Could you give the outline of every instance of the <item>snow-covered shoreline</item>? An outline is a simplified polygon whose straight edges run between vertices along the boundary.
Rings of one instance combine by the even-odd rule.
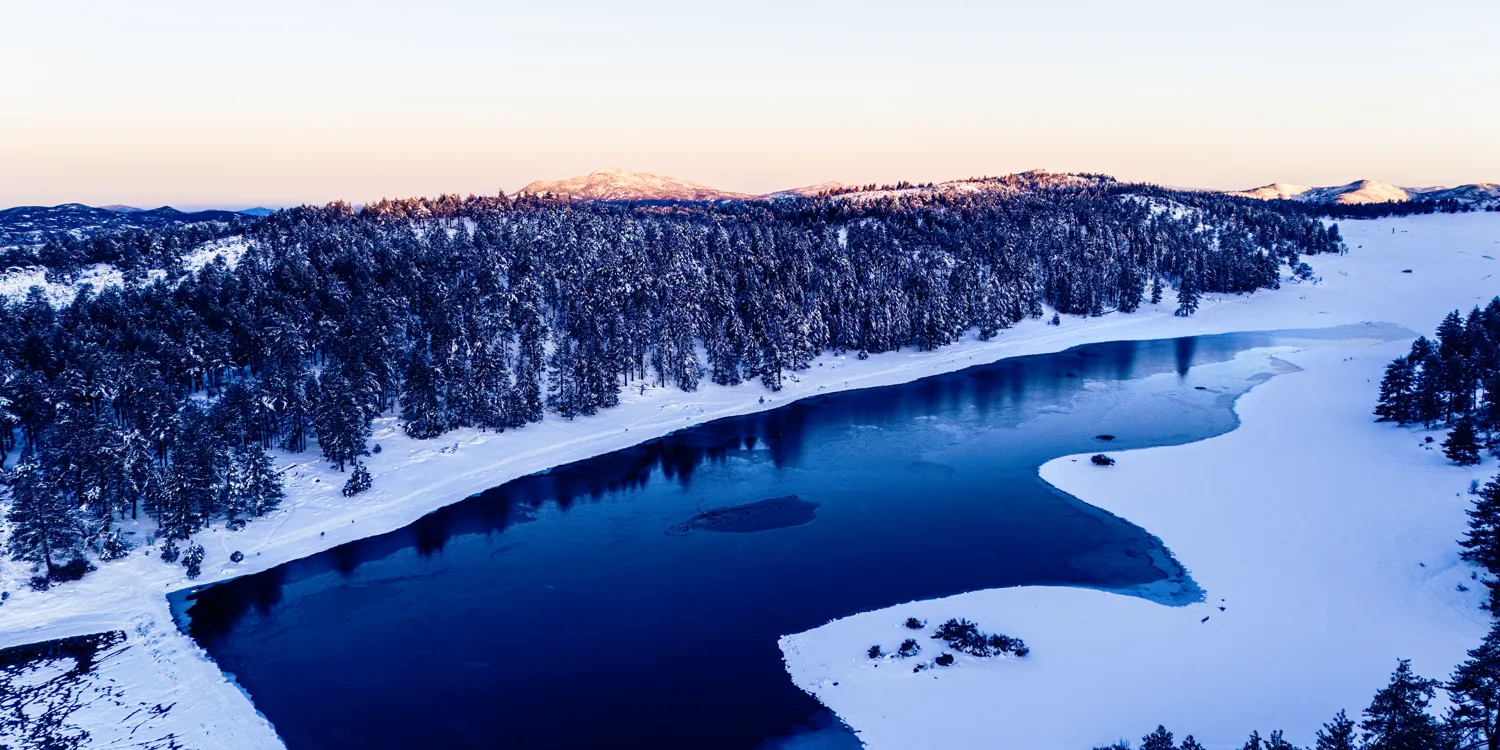
[[[1384,365],[1408,347],[1401,341],[1378,345],[1311,349],[1278,355],[1301,369],[1258,385],[1235,402],[1240,428],[1202,442],[1113,454],[1119,465],[1095,468],[1083,455],[1058,458],[1041,467],[1042,478],[1075,497],[1138,524],[1162,539],[1208,595],[1203,603],[1173,609],[1131,596],[1076,588],[1026,587],[974,592],[854,615],[781,640],[793,681],[835,711],[871,748],[1079,748],[1137,739],[1162,722],[1179,735],[1193,734],[1209,748],[1239,748],[1251,730],[1285,729],[1294,745],[1311,746],[1313,732],[1342,708],[1356,715],[1402,657],[1426,676],[1444,678],[1489,627],[1474,569],[1458,558],[1469,480],[1494,475],[1494,459],[1472,470],[1453,466],[1419,431],[1374,423],[1370,414]],[[1400,263],[1391,272],[1423,284],[1371,283],[1364,307],[1380,305],[1380,319],[1428,332],[1448,310],[1467,307],[1500,291],[1492,277],[1500,224],[1463,241],[1449,236],[1439,245],[1402,251],[1405,240],[1437,223],[1407,220],[1345,226],[1353,252]],[[900,642],[902,620],[911,615],[935,623],[957,616],[1026,640],[1033,650],[1027,660],[961,659],[955,668],[919,673],[873,667],[863,651],[873,642]]]
[[[0,647],[114,629],[149,633],[158,647],[110,663],[121,683],[140,685],[163,700],[188,700],[190,710],[172,720],[187,746],[212,738],[211,747],[278,747],[274,731],[196,645],[172,626],[165,593],[262,570],[353,540],[397,529],[436,509],[519,476],[630,446],[698,423],[774,408],[811,395],[899,383],[1009,357],[1054,352],[1084,343],[1285,328],[1312,328],[1383,319],[1426,331],[1449,309],[1468,306],[1497,285],[1478,278],[1496,264],[1484,255],[1500,252],[1500,217],[1492,213],[1383,220],[1342,225],[1352,254],[1310,259],[1321,283],[1288,284],[1279,290],[1241,296],[1209,296],[1193,318],[1173,318],[1169,301],[1134,314],[1065,320],[1059,328],[1030,320],[986,343],[972,338],[934,352],[901,352],[868,358],[824,356],[775,394],[753,384],[729,388],[707,385],[693,394],[663,388],[626,394],[618,409],[570,422],[552,417],[542,423],[502,434],[459,430],[432,441],[412,441],[401,434],[390,417],[377,421],[374,439],[384,450],[369,460],[376,487],[352,501],[338,494],[343,477],[310,454],[276,456],[279,462],[291,462],[285,508],[237,533],[214,528],[194,538],[208,549],[202,579],[189,582],[180,566],[167,565],[138,551],[126,560],[105,564],[83,580],[42,593],[21,590],[24,571],[13,563],[0,564],[0,584],[13,595],[0,610]],[[236,550],[246,553],[244,564],[232,565],[227,559]],[[1442,250],[1423,250],[1438,242],[1446,243]]]

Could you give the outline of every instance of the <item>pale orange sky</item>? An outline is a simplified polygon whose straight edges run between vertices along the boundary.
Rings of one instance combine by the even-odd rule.
[[[684,2],[483,3],[475,0],[333,3],[254,2],[235,5],[153,1],[6,4],[6,45],[0,45],[0,205],[73,203],[236,207],[516,189],[534,179],[566,177],[606,166],[668,174],[731,190],[761,192],[823,181],[927,181],[1038,168],[1111,173],[1123,179],[1215,188],[1249,187],[1275,181],[1330,185],[1368,177],[1411,186],[1500,180],[1500,2],[1266,2],[1250,4],[1068,0],[1039,8],[1032,3],[775,2],[733,7]]]

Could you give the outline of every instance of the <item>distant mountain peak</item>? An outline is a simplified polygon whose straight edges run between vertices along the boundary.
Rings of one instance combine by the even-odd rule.
[[[635,200],[666,200],[699,201],[748,199],[756,196],[715,189],[701,184],[653,173],[633,172],[615,167],[606,167],[585,175],[561,180],[550,181],[544,180],[532,182],[520,190],[521,194],[534,195],[547,195],[578,200],[601,200],[612,201]]]
[[[1229,191],[1229,195],[1268,200],[1293,200],[1306,203],[1352,205],[1399,202],[1414,200],[1452,200],[1481,209],[1500,205],[1500,186],[1490,183],[1469,184],[1451,188],[1443,187],[1401,187],[1380,180],[1362,179],[1347,184],[1327,187],[1311,187],[1278,183],[1241,191]]]
[[[1271,184],[1243,191],[1230,191],[1229,195],[1254,198],[1265,200],[1286,199],[1291,199],[1313,189],[1307,186],[1277,182]]]

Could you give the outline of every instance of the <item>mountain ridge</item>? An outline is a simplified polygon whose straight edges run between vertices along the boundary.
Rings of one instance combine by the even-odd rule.
[[[19,206],[0,210],[0,247],[40,244],[53,234],[70,234],[77,237],[85,237],[105,231],[160,228],[169,225],[207,222],[246,223],[259,219],[256,215],[234,211],[216,210],[185,212],[168,206],[146,209],[118,205],[95,207],[77,203],[67,203],[54,206]]]
[[[717,201],[833,197],[852,200],[865,200],[915,194],[1010,192],[1065,187],[1080,187],[1114,179],[1103,176],[1073,173],[1057,173],[1035,170],[997,177],[971,177],[936,183],[916,184],[905,182],[888,185],[860,184],[832,181],[760,194],[751,194],[722,190],[697,183],[654,173],[634,172],[608,166],[585,175],[557,180],[537,180],[517,191],[521,195],[542,195],[573,200],[622,201]]]
[[[1382,203],[1399,203],[1417,200],[1432,201],[1452,200],[1462,205],[1478,209],[1485,209],[1500,206],[1500,186],[1493,183],[1475,183],[1456,186],[1403,187],[1377,180],[1363,179],[1342,185],[1314,187],[1277,182],[1247,190],[1225,191],[1228,195],[1267,200],[1288,200],[1321,205],[1360,205]]]

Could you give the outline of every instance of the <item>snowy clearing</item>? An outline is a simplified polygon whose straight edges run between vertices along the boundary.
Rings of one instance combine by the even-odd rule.
[[[1465,308],[1500,289],[1488,276],[1500,247],[1500,214],[1460,214],[1341,224],[1352,253],[1309,259],[1321,280],[1243,296],[1210,295],[1193,318],[1175,318],[1172,296],[1135,314],[1065,319],[1059,328],[1030,320],[985,343],[971,337],[936,352],[898,352],[868,358],[824,356],[774,394],[755,384],[727,387],[706,384],[695,393],[660,388],[625,392],[620,408],[571,422],[557,418],[502,434],[460,429],[428,442],[405,438],[390,416],[376,421],[373,439],[384,450],[368,460],[375,488],[351,500],[339,495],[345,476],[319,461],[315,452],[276,455],[289,468],[284,508],[236,533],[215,527],[194,537],[207,551],[202,579],[188,582],[181,566],[162,564],[148,546],[77,581],[40,594],[23,589],[26,569],[8,561],[0,564],[0,587],[13,595],[0,609],[0,647],[116,629],[126,631],[132,643],[143,628],[156,638],[154,649],[135,648],[99,667],[102,676],[127,686],[158,686],[152,700],[177,700],[213,707],[181,716],[174,728],[185,747],[242,748],[280,747],[272,729],[196,644],[173,628],[165,597],[170,591],[254,572],[349,541],[402,527],[430,511],[522,475],[629,446],[711,419],[769,409],[815,394],[898,383],[1012,356],[1051,352],[1086,343],[1266,329],[1323,327],[1381,319],[1426,332],[1451,308]],[[934,714],[920,709],[932,694],[865,690],[826,695],[815,687],[823,664],[843,665],[845,649],[869,647],[839,641],[838,629],[887,620],[890,614],[873,613],[850,618],[793,638],[789,665],[799,685],[816,693],[875,745],[900,746],[898,726],[963,725],[949,710]],[[977,604],[969,611],[954,611],[987,627],[1024,638],[1035,648],[1025,669],[1054,682],[982,681],[992,670],[953,670],[963,680],[979,680],[971,694],[987,708],[970,716],[997,717],[999,690],[1034,696],[1060,682],[1114,674],[1108,661],[1091,665],[1088,672],[1045,668],[1063,649],[1041,632],[983,612]],[[1066,589],[1019,589],[965,595],[951,599],[1050,595],[1092,603],[1049,609],[1054,623],[1085,613],[1144,608],[1146,618],[1183,617],[1183,613],[1129,597]],[[1163,538],[1214,597],[1227,579],[1195,556],[1177,528],[1059,479],[1062,487],[1140,524]],[[1342,391],[1359,418],[1343,431],[1367,428],[1375,387],[1351,370],[1361,387]],[[1277,379],[1251,393],[1246,404],[1283,391],[1287,383],[1318,376],[1319,362],[1298,360],[1309,372]],[[1131,467],[1149,452],[1125,455],[1106,486],[1115,489],[1142,470]],[[1297,474],[1264,470],[1282,463],[1256,456],[1243,470],[1272,477]],[[1361,366],[1379,368],[1391,355],[1372,349],[1354,351]],[[1108,737],[1135,732],[1134,723],[1111,722],[1096,710],[1094,727],[1111,726]],[[1430,542],[1453,557],[1458,526]],[[1415,445],[1412,433],[1382,426],[1369,432]],[[1400,653],[1393,651],[1369,667],[1383,677]],[[1205,487],[1179,481],[1167,483],[1172,491],[1202,495]],[[1136,715],[1131,722],[1172,720],[1178,714]],[[1467,620],[1457,639],[1467,646],[1477,625]],[[1453,469],[1453,485],[1462,490],[1469,474]],[[133,540],[141,544],[152,529],[142,522]],[[1113,688],[1114,698],[1133,693],[1123,681]],[[1315,626],[1293,622],[1295,610],[1279,612],[1290,626]],[[1265,557],[1271,543],[1262,535],[1255,548]],[[1209,736],[1187,721],[1173,728]],[[889,701],[907,701],[916,710],[897,711]],[[1278,689],[1302,676],[1282,673]],[[1360,687],[1361,703],[1380,679]],[[232,551],[244,551],[244,563],[230,564]],[[1441,455],[1423,452],[1437,472]],[[1443,630],[1433,623],[1432,640],[1441,642]],[[1435,673],[1433,664],[1417,659],[1416,666]],[[1248,705],[1242,713],[1265,728]],[[1082,703],[1069,708],[1069,717],[1081,716]],[[1037,746],[1063,746],[1058,736]],[[1398,527],[1413,535],[1423,527],[1405,525]],[[1163,487],[1159,500],[1174,496]]]
[[[46,269],[40,266],[16,267],[0,271],[0,296],[13,301],[25,298],[33,286],[41,286],[48,301],[55,306],[64,306],[71,303],[82,285],[90,284],[96,292],[109,287],[121,287],[124,283],[124,272],[110,264],[98,263],[86,267],[70,282],[49,282],[46,278]],[[181,261],[185,272],[196,272],[216,258],[223,258],[229,268],[235,267],[247,248],[244,237],[229,237],[204,243],[183,254]],[[167,277],[167,271],[160,269],[148,269],[144,275],[148,282]]]
[[[1136,597],[1076,588],[1030,587],[981,591],[856,615],[781,640],[794,681],[839,714],[871,748],[1091,748],[1122,738],[1134,741],[1161,723],[1180,735],[1193,734],[1209,748],[1238,748],[1251,730],[1285,729],[1290,742],[1310,747],[1315,730],[1342,708],[1356,715],[1402,657],[1426,676],[1443,678],[1489,628],[1474,568],[1459,560],[1457,543],[1465,528],[1469,481],[1494,474],[1494,460],[1472,470],[1454,466],[1416,430],[1374,423],[1371,414],[1384,364],[1407,349],[1405,342],[1300,351],[1278,355],[1302,369],[1255,387],[1235,404],[1243,424],[1231,433],[1194,444],[1113,454],[1118,466],[1094,467],[1084,455],[1059,458],[1041,467],[1043,479],[1087,502],[1121,516],[1160,537],[1208,595],[1203,603],[1173,609]],[[1500,287],[1492,278],[1500,228],[1495,216],[1417,218],[1344,224],[1352,255],[1316,266],[1325,283],[1305,296],[1339,296],[1333,309],[1307,309],[1304,323],[1380,319],[1426,333],[1448,311],[1489,299]],[[936,622],[958,616],[1027,641],[1033,651],[1027,659],[962,660],[952,669],[921,672],[874,669],[863,651],[872,643],[898,641],[908,615]],[[1254,328],[1285,327],[1288,308],[1245,316]]]

